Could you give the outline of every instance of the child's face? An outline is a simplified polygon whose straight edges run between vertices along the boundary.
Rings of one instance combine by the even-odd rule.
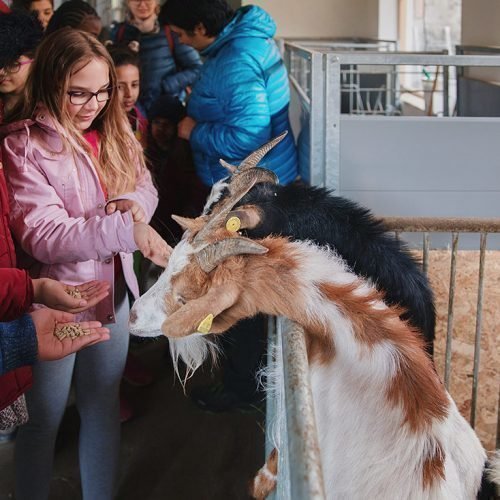
[[[140,88],[140,79],[139,70],[136,66],[129,64],[117,67],[116,68],[119,98],[122,106],[126,112],[130,112],[138,100]]]
[[[29,10],[36,13],[38,18],[45,30],[52,16],[54,11],[53,6],[50,0],[36,0],[30,3]]]
[[[109,69],[105,60],[101,59],[93,59],[77,71],[70,77],[66,102],[67,110],[75,125],[79,130],[84,131],[88,129],[104,107],[110,96],[108,89],[110,85]],[[100,92],[96,95],[91,95],[98,92]]]
[[[6,68],[0,68],[0,94],[8,94],[17,95],[21,94],[25,86],[28,76],[32,60],[28,57],[23,55],[13,64]]]
[[[166,118],[158,117],[152,120],[151,125],[151,134],[153,138],[156,143],[160,148],[167,147],[169,143],[177,134],[176,125]]]

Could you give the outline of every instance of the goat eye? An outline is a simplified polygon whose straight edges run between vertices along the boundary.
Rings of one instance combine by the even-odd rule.
[[[183,305],[187,304],[186,303],[186,300],[183,298],[185,297],[179,296],[177,297],[177,301]]]

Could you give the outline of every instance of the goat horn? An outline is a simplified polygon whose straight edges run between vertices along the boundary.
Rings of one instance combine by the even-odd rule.
[[[246,187],[239,189],[239,191],[222,202],[220,206],[216,206],[216,210],[213,211],[210,219],[207,223],[196,235],[193,240],[193,246],[198,246],[205,242],[206,237],[215,229],[225,226],[225,220],[227,215],[241,198],[243,198],[248,191],[250,191],[255,184],[255,180],[248,183]]]
[[[252,240],[245,238],[229,238],[218,241],[203,248],[196,253],[197,260],[202,270],[209,274],[214,269],[222,262],[231,256],[247,254],[264,254],[268,252],[268,248]]]
[[[256,167],[262,158],[274,147],[285,138],[289,131],[284,131],[284,132],[267,143],[251,154],[243,160],[239,167],[239,171],[250,168]]]
[[[219,160],[219,161],[221,165],[227,169],[231,174],[235,174],[237,172],[238,168],[237,166],[232,165],[224,160],[222,159]]]

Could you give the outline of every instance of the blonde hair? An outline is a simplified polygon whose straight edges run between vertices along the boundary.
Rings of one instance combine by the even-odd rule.
[[[64,147],[75,153],[81,148],[93,158],[91,147],[77,128],[68,112],[67,102],[69,98],[67,94],[70,79],[73,74],[94,59],[105,61],[109,69],[110,86],[112,90],[110,99],[91,125],[100,133],[100,147],[96,167],[110,197],[134,190],[139,171],[145,168],[144,158],[141,146],[135,138],[124,110],[120,104],[117,89],[117,79],[113,62],[106,48],[93,36],[85,32],[71,28],[63,28],[46,37],[38,47],[25,90],[25,98],[17,118],[30,118],[39,104],[45,106],[48,112],[58,123],[58,131],[62,136]]]

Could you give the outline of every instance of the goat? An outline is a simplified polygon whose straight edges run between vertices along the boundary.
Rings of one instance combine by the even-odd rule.
[[[471,499],[478,493],[486,457],[478,438],[458,410],[441,383],[425,350],[422,338],[409,323],[400,319],[401,308],[385,305],[382,294],[370,284],[354,274],[333,250],[319,247],[311,242],[290,241],[281,237],[269,237],[258,241],[247,239],[222,227],[215,227],[198,246],[186,237],[173,251],[165,273],[167,283],[162,293],[166,318],[160,329],[170,339],[189,338],[195,335],[203,340],[205,333],[221,334],[241,319],[260,313],[289,317],[305,329],[312,390],[327,494],[328,498]],[[139,317],[144,303],[135,303],[133,313]]]
[[[485,462],[485,451],[441,384],[424,349],[421,332],[404,320],[405,313],[401,307],[387,305],[382,294],[369,282],[355,275],[331,246],[321,247],[311,241],[292,241],[278,236],[256,241],[242,237],[230,223],[234,217],[251,227],[259,210],[235,209],[253,189],[269,189],[264,183],[273,182],[272,175],[252,167],[255,172],[237,171],[227,188],[230,196],[220,196],[205,215],[197,220],[177,219],[187,231],[181,242],[174,250],[167,267],[155,286],[133,305],[130,322],[131,333],[148,336],[164,333],[171,341],[176,369],[179,356],[194,371],[214,347],[206,333],[220,334],[240,320],[260,312],[287,316],[305,328],[312,387],[328,496],[334,498],[387,498],[396,494],[398,498],[474,498],[478,491]],[[372,221],[376,234],[383,235],[376,221]],[[398,245],[389,245],[398,253],[405,254]],[[264,469],[267,481],[271,475]]]

